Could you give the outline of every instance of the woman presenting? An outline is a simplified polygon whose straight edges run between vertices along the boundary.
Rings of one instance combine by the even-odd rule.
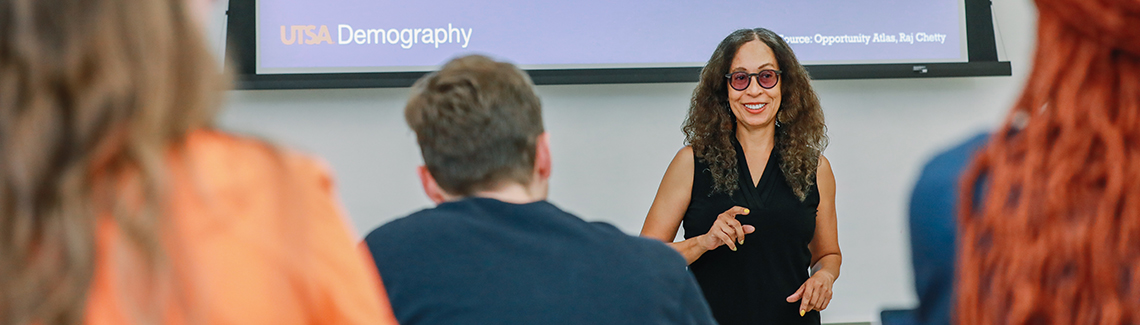
[[[841,256],[837,238],[834,177],[828,160],[820,154],[827,143],[822,110],[805,71],[783,39],[765,28],[737,30],[723,39],[702,71],[683,129],[688,146],[681,149],[669,165],[640,235],[668,242],[686,258],[718,322],[722,324],[820,324],[819,310],[826,309],[832,296],[832,286],[840,271]],[[685,229],[685,241],[673,242],[680,225]]]

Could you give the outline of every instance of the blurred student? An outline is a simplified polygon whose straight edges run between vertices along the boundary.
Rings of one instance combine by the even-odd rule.
[[[955,318],[959,324],[1140,324],[1140,181],[1140,72],[1140,0],[1036,0],[1039,13],[1037,51],[1027,86],[1004,124],[979,153],[963,179],[960,209]]]
[[[960,189],[958,185],[966,168],[988,140],[989,132],[977,134],[936,155],[925,164],[911,195],[909,209],[909,226],[915,289],[920,305],[912,311],[884,311],[882,321],[883,325],[908,324],[949,325],[951,321],[956,254],[957,221]]]
[[[713,324],[712,316],[682,256],[658,241],[628,236],[609,224],[586,222],[546,201],[551,165],[549,138],[543,127],[540,102],[528,77],[514,66],[479,56],[466,56],[450,61],[440,70],[417,81],[404,115],[416,134],[425,164],[418,171],[426,194],[437,206],[391,222],[373,231],[366,238],[391,299],[396,318],[403,324]]]
[[[334,196],[329,172],[314,160],[255,140],[238,137],[210,129],[220,93],[228,84],[200,37],[201,4],[177,0],[135,1],[120,0],[0,0],[0,324],[148,323],[255,324],[394,324],[377,277],[350,234]]]

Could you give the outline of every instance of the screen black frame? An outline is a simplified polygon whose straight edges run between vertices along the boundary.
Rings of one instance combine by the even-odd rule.
[[[230,0],[227,12],[227,39],[226,54],[236,75],[236,89],[295,89],[409,87],[427,72],[337,73],[298,74],[256,74],[256,0]],[[805,65],[813,80],[847,79],[967,77],[976,76],[1012,76],[1011,64],[1007,61],[999,61],[994,33],[990,0],[963,0],[965,7],[968,62],[948,63]],[[654,83],[667,82],[694,82],[698,80],[701,67],[681,67],[673,68],[552,69],[546,70],[525,70],[537,85],[580,84]]]

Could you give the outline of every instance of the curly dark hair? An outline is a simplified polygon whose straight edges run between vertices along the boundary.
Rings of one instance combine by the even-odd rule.
[[[729,35],[719,44],[701,73],[699,82],[693,94],[688,115],[682,127],[686,137],[685,144],[692,145],[695,157],[708,164],[714,179],[713,192],[732,193],[738,189],[737,157],[732,142],[736,129],[736,119],[729,106],[727,81],[725,77],[738,50],[743,44],[757,39],[771,48],[782,71],[782,100],[776,118],[778,125],[775,135],[775,148],[781,156],[779,165],[789,185],[802,202],[815,182],[816,173],[821,153],[828,143],[823,113],[817,96],[812,88],[809,75],[786,42],[772,31],[762,28],[737,30]]]

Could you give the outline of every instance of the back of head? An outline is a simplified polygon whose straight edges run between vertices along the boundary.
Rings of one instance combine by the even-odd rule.
[[[424,77],[413,86],[413,93],[405,109],[406,120],[416,134],[427,169],[442,189],[453,195],[466,196],[479,191],[492,189],[505,182],[515,182],[523,184],[530,182],[534,168],[537,139],[544,131],[541,114],[541,105],[528,77],[512,64],[494,61],[484,56],[473,55],[454,59],[435,72]]]
[[[1028,323],[1055,324],[1133,324],[1140,321],[1140,199],[1140,108],[1140,2],[1133,0],[1036,0],[1039,11],[1036,58],[1024,92],[1007,119],[986,148],[981,151],[962,183],[957,298],[958,322],[963,324]],[[976,188],[985,188],[984,192],[975,197]]]
[[[207,125],[212,117],[215,97],[226,85],[182,0],[152,1],[106,0],[0,0],[0,324],[45,323],[72,323],[81,321],[93,268],[95,220],[100,211],[113,211],[115,222],[141,258],[143,266],[159,265],[162,253],[159,243],[157,209],[165,150],[192,129]],[[133,192],[119,196],[121,189]]]

